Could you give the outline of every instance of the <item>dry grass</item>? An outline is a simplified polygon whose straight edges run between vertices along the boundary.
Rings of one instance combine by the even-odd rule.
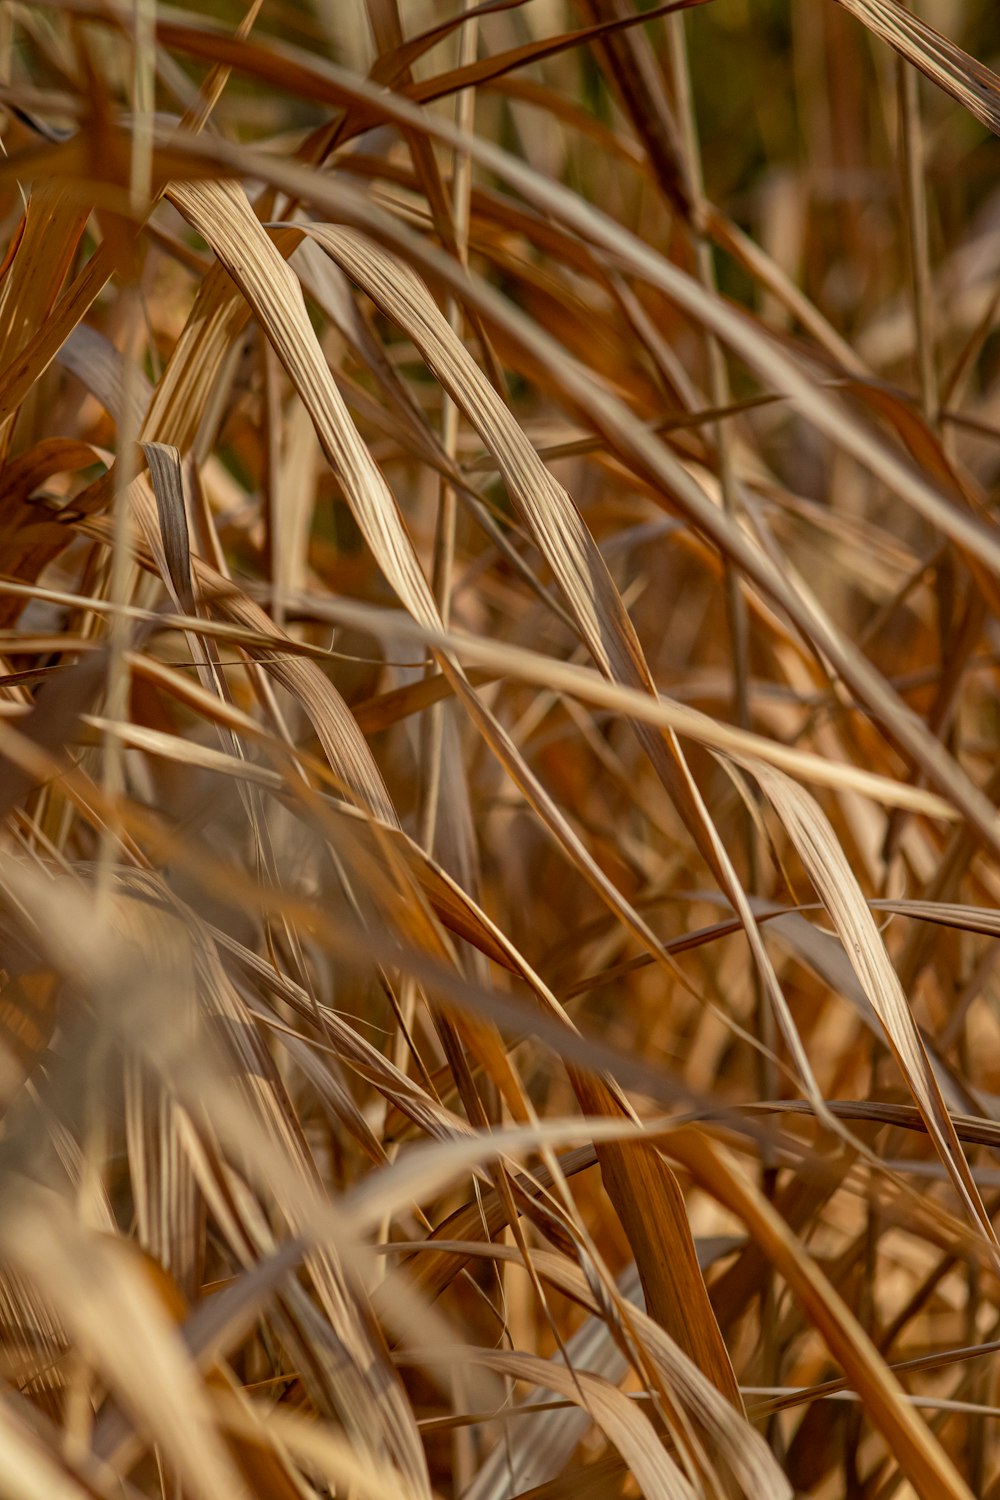
[[[4,935],[0,1000],[0,1500],[353,1497],[559,1500],[1000,1496],[1000,1269],[999,778],[1000,540],[989,498],[1000,476],[998,81],[987,0],[718,0],[694,9],[626,0],[365,0],[25,5],[0,6],[4,262],[0,279],[0,918]]]

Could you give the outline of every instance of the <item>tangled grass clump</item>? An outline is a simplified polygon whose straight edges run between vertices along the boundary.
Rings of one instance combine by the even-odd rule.
[[[985,0],[672,0],[358,0],[339,6],[10,1],[1,10],[5,257],[0,275],[0,925],[0,1500],[289,1500],[307,1496],[554,1500],[1000,1498],[998,1100],[1000,541],[992,497],[1000,475],[998,79]]]

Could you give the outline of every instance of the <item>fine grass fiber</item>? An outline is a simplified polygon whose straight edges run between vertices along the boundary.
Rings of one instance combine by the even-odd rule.
[[[176,7],[151,0],[0,4],[0,1418],[0,1500],[792,1500],[1000,1500],[1000,771],[1000,77],[996,23],[988,0],[216,0]]]

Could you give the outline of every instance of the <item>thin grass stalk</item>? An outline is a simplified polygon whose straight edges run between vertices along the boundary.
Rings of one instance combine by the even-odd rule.
[[[431,855],[435,852],[441,787],[444,707],[434,704],[422,719],[421,758],[423,769],[423,789],[418,839]],[[454,572],[457,511],[457,497],[453,484],[443,475],[439,481],[438,506],[433,551],[432,588],[445,629],[450,621]],[[471,203],[472,163],[468,150],[459,145],[453,150],[450,205],[456,252],[462,264],[467,266]],[[456,461],[461,411],[448,391],[441,392],[441,446],[448,459]],[[476,59],[478,44],[478,20],[472,15],[458,31],[457,67],[469,66]],[[455,95],[455,127],[464,135],[471,135],[475,122],[476,91],[471,87]],[[444,311],[450,327],[461,337],[464,324],[462,304],[451,291],[446,295]],[[463,0],[463,10],[471,9],[470,0]]]
[[[899,105],[899,128],[904,207],[921,408],[929,427],[940,426],[941,402],[937,368],[922,119],[917,72],[899,55],[895,67]],[[941,560],[935,579],[938,601],[942,659],[947,659],[953,599],[956,586],[956,563],[949,550]],[[968,1476],[974,1492],[981,1493],[984,1481],[984,1426],[982,1417],[970,1415],[968,1422]],[[966,1273],[965,1334],[970,1343],[976,1336],[982,1282],[977,1267],[970,1263]],[[952,400],[964,367],[969,370],[976,345],[971,342],[949,383],[947,400]],[[968,1037],[966,1014],[963,1010],[958,1041],[960,1054],[968,1062]],[[973,1372],[969,1375],[981,1403],[986,1393],[982,1379]],[[954,449],[954,428],[948,427],[945,437],[946,452]],[[996,300],[991,303],[986,317],[991,322]]]
[[[911,303],[915,334],[920,401],[925,419],[932,428],[938,425],[940,404],[935,342],[932,278],[931,274],[922,123],[917,72],[903,57],[897,57],[895,68],[899,105],[899,133],[904,215],[911,281]]]
[[[155,44],[156,0],[133,0],[133,122],[129,179],[130,206],[134,215],[144,217],[152,195],[153,136],[152,119],[155,108],[156,55]]]
[[[132,456],[139,437],[138,423],[133,420],[134,403],[129,399],[138,375],[138,353],[136,337],[142,330],[142,313],[138,287],[134,285],[123,289],[128,345],[123,372],[126,398],[122,422],[122,452],[116,465],[107,598],[111,607],[105,685],[106,714],[112,722],[122,722],[128,719],[129,676],[126,655],[131,642],[131,626],[125,610],[129,603],[134,576],[133,551],[133,527],[130,496]],[[124,746],[118,737],[110,733],[104,739],[101,775],[102,788],[111,806],[124,794]],[[97,886],[105,899],[109,896],[112,867],[117,852],[119,832],[111,820],[102,833]]]
[[[439,843],[439,820],[444,761],[445,715],[451,711],[449,704],[432,704],[422,717],[420,738],[421,796],[418,818],[418,841],[433,857]],[[447,628],[451,615],[455,563],[458,498],[453,484],[443,474],[439,480],[431,584],[441,618]],[[451,187],[449,204],[455,253],[464,266],[468,263],[472,178],[472,164],[469,152],[457,145],[452,153]],[[477,1444],[470,1429],[457,1429],[452,1437],[453,1471],[457,1493],[463,1494],[473,1479]],[[444,455],[453,462],[457,460],[461,410],[446,390],[441,395],[440,441]],[[471,15],[458,30],[456,66],[460,68],[474,63],[478,49],[478,19]],[[476,89],[471,87],[456,94],[454,110],[455,127],[464,135],[471,135],[475,125]],[[452,293],[446,294],[444,312],[450,327],[461,337],[465,322],[462,305]],[[463,1371],[456,1369],[453,1379],[454,1405],[461,1408],[467,1389]],[[462,11],[471,10],[470,0],[463,0]],[[497,1269],[497,1281],[502,1290],[502,1270]]]
[[[139,350],[145,329],[142,304],[135,267],[127,267],[137,280],[125,289],[126,354],[123,375],[123,418],[113,506],[113,536],[110,561],[109,598],[116,610],[111,616],[105,692],[108,718],[124,722],[128,717],[129,676],[125,658],[131,628],[119,608],[129,603],[134,570],[132,559],[132,523],[129,498],[132,458],[138,438],[135,395],[140,388]],[[156,8],[154,0],[136,0],[133,10],[132,59],[132,101],[134,118],[129,165],[129,201],[133,215],[140,221],[149,212],[152,194],[153,128],[156,41]],[[116,736],[106,736],[103,749],[102,785],[106,795],[114,801],[124,791],[124,749]],[[110,874],[118,832],[110,824],[101,840],[98,881],[99,901],[106,903],[110,890]]]
[[[692,211],[692,243],[697,279],[709,294],[718,295],[713,248],[705,231],[706,195],[687,44],[687,18],[681,13],[665,19],[671,76],[677,113],[685,187]],[[739,569],[728,555],[723,560],[723,578],[733,673],[733,712],[736,723],[747,731],[752,725],[749,695],[749,618]],[[761,1045],[756,1054],[758,1087],[761,1097],[775,1097],[779,1085],[775,1060],[778,1043],[777,1026],[757,968],[752,966],[749,978],[753,993],[754,1029]],[[730,519],[738,518],[740,506],[729,424],[717,420],[709,429],[717,461],[723,508]],[[762,1360],[766,1383],[780,1382],[780,1357],[773,1340],[776,1287],[773,1275],[767,1272],[761,1287]],[[728,408],[732,400],[727,361],[721,343],[709,330],[704,335],[710,405],[717,410]],[[757,827],[749,809],[741,804],[736,811],[745,854],[748,887],[754,894],[762,894],[762,868]],[[763,1152],[761,1159],[761,1186],[766,1195],[773,1198],[778,1175]],[[780,1439],[779,1425],[772,1421],[769,1432],[773,1444]]]

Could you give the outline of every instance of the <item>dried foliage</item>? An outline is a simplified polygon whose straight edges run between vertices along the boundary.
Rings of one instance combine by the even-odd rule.
[[[6,3],[0,9],[4,261],[0,273],[0,926],[0,1500],[290,1500],[307,1496],[557,1500],[1000,1496],[999,985],[1000,536],[990,499],[1000,477],[999,82],[987,0],[674,0],[404,0]]]

